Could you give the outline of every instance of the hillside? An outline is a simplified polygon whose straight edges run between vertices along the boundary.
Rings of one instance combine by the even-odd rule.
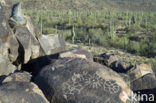
[[[154,0],[22,0],[24,7],[24,8],[29,9],[52,9],[63,10],[72,9],[79,10],[90,9],[94,10],[109,9],[116,9],[123,10],[127,9],[134,10],[138,10],[155,11],[156,9],[156,1]],[[12,0],[15,1],[22,1],[20,0]]]
[[[61,35],[67,41],[74,43],[83,43],[89,45],[97,45],[105,47],[113,47],[117,49],[121,49],[125,51],[130,53],[153,58],[156,56],[156,21],[155,16],[156,18],[156,12],[141,12],[138,10],[149,11],[155,11],[156,0],[96,0],[43,0],[23,0],[22,3],[24,11],[24,13],[31,16],[38,26],[43,34],[52,34],[57,33]],[[22,0],[13,0],[17,2]]]

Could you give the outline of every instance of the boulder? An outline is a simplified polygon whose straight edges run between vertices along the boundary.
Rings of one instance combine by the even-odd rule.
[[[41,48],[38,40],[32,35],[31,36],[31,58],[34,59],[40,56],[41,52],[40,54],[40,48]]]
[[[19,50],[18,52],[19,48],[19,43],[16,38],[15,35],[12,35],[10,38],[8,44],[9,42],[9,48],[8,49],[9,53],[8,51],[8,56],[11,62],[16,62],[17,59],[19,55]]]
[[[10,63],[9,59],[6,57],[0,54],[0,76],[7,75],[14,72],[16,69],[16,67]]]
[[[118,73],[126,73],[128,70],[124,62],[123,62],[119,60],[117,61],[113,61],[115,62],[111,63],[110,68]]]
[[[109,53],[105,53],[100,55],[95,55],[94,57],[94,61],[97,62],[98,62],[107,66],[110,67],[110,66],[113,62],[118,61],[118,59],[116,55]]]
[[[93,61],[93,56],[91,55],[92,54],[87,51],[80,48],[73,48],[75,49],[71,49],[63,52],[59,54],[59,58],[67,58],[65,57],[77,58],[88,59],[92,61]]]
[[[39,31],[39,30],[35,24],[34,20],[32,19],[28,16],[24,15],[24,17],[27,21],[26,26],[31,33],[31,34],[37,38],[42,35],[41,34]]]
[[[57,34],[50,34],[46,35],[41,35],[38,39],[42,49],[43,49],[44,54],[47,55],[53,54],[61,52],[65,50],[65,41]]]
[[[132,103],[132,101],[130,101],[126,98],[131,96],[132,91],[118,74],[114,72],[110,69],[104,66],[97,63],[91,61],[87,59],[66,57],[67,58],[61,58],[51,62],[50,64],[42,68],[41,72],[34,78],[35,83],[36,83],[43,92],[47,98],[51,103],[103,103],[107,102],[112,103]]]
[[[7,18],[8,18],[6,14],[7,12],[6,7],[3,5],[1,4],[5,2],[1,1],[0,4],[0,15],[1,13],[0,18],[0,45],[1,51],[0,49],[0,54],[2,54],[6,56],[8,56],[8,49],[9,45],[8,42],[7,42],[11,34],[11,30],[10,30]]]
[[[26,26],[29,31],[31,34],[31,46],[32,54],[31,58],[33,59],[39,57],[40,55],[40,45],[38,40],[36,39],[38,38],[40,34],[37,29],[34,25],[35,24],[32,19],[28,16],[24,16],[24,19],[25,17],[27,21]]]
[[[1,54],[6,57],[8,56],[8,52],[9,44],[8,42],[3,43],[5,42],[2,42],[1,38],[0,40],[0,45],[1,43],[0,48],[1,48],[0,53]]]
[[[19,26],[15,28],[14,31],[16,37],[18,41],[20,46],[19,51],[20,54],[19,55],[21,63],[26,63],[30,60],[31,54],[31,34],[27,28],[23,26]]]
[[[14,28],[14,27],[22,25],[26,25],[26,19],[25,19],[23,14],[22,11],[21,7],[21,3],[18,3],[14,5],[13,6],[11,13],[11,18],[9,19],[9,23],[12,28]]]
[[[0,15],[1,13],[0,18],[0,38],[3,42],[7,42],[6,41],[10,33],[9,29],[7,28],[9,28],[6,15],[5,16],[6,11],[4,6],[2,6],[1,2],[0,4]]]
[[[49,103],[44,96],[42,92],[34,83],[26,82],[7,82],[3,83],[0,87],[0,103],[11,103],[9,102],[14,103]]]
[[[11,6],[9,2],[7,2],[7,3],[3,0],[0,3],[0,14],[1,12],[0,19],[0,47],[1,51],[0,49],[0,54],[7,56],[9,55],[9,60],[10,58],[11,62],[13,62],[17,59],[18,53],[18,48],[17,50],[18,46],[19,46],[17,41],[9,25],[8,20],[10,16],[10,12]]]
[[[141,65],[137,65],[129,71],[128,72],[127,74],[129,75],[131,83],[131,89],[135,91],[140,90],[151,89],[156,88],[156,78],[151,66],[147,64],[139,64]]]
[[[126,73],[127,72],[127,68],[125,63],[119,60],[117,56],[113,54],[109,53],[105,53],[100,55],[95,55],[94,57],[94,61],[104,65],[119,73]]]
[[[31,82],[31,79],[32,75],[30,73],[26,72],[17,72],[12,74],[11,74],[5,78],[2,82],[2,83],[9,82]]]

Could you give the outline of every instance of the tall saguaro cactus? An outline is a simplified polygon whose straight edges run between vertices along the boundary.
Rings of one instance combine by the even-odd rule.
[[[75,43],[75,35],[76,37],[75,31],[75,27],[73,25],[72,30],[72,43]]]

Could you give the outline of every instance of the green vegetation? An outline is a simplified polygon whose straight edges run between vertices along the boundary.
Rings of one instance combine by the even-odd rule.
[[[120,10],[135,10],[152,11],[156,11],[156,1],[154,0],[9,0],[12,1],[16,1],[21,2],[23,3],[23,7],[28,10],[32,9],[43,10],[70,10],[68,9],[77,10],[101,10],[105,9],[105,10],[109,9]]]
[[[64,40],[74,43],[83,43],[90,46],[97,45],[105,47],[112,47],[126,51],[132,53],[148,57],[155,57],[156,55],[156,13],[154,12],[132,11],[110,10],[78,10],[80,11],[72,10],[25,10],[25,13],[31,16],[39,26],[42,31],[43,34],[59,33],[60,34],[66,39]]]

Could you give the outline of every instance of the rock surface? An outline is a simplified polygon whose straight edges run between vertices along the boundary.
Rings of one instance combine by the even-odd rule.
[[[67,57],[76,58],[89,59],[91,61],[93,61],[93,56],[87,51],[80,48],[73,48],[75,49],[68,50],[63,52],[59,54],[59,58],[63,58]]]
[[[18,3],[14,5],[13,6],[11,14],[11,17],[9,21],[11,22],[9,22],[11,27],[13,28],[20,25],[25,25],[26,23],[26,19],[25,19],[23,14],[22,11],[21,7],[21,3]]]
[[[7,83],[3,83],[0,87],[0,103],[11,103],[9,102],[14,103],[49,103],[46,99],[41,91],[34,83],[24,82],[5,82]]]
[[[105,53],[100,55],[95,55],[94,57],[94,61],[104,65],[108,67],[109,67],[115,71],[119,73],[125,73],[127,70],[127,68],[125,64],[121,61],[120,61],[116,55],[109,53]]]
[[[0,76],[7,75],[14,72],[16,69],[17,68],[13,65],[12,64],[9,60],[9,59],[4,56],[0,54]]]
[[[104,54],[96,56],[94,56],[94,61],[109,67],[113,70],[117,72],[124,80],[129,87],[130,85],[130,88],[134,91],[139,91],[139,93],[143,93],[145,90],[149,95],[149,93],[156,94],[154,91],[154,90],[156,87],[156,77],[154,72],[151,66],[147,64],[133,65],[129,65],[127,68],[123,62],[122,62],[116,57],[111,54],[111,55],[106,54],[108,53],[104,53]]]
[[[146,64],[140,64],[142,65],[137,65],[127,73],[129,75],[131,83],[131,86],[132,90],[136,91],[140,90],[151,89],[156,88],[156,78],[151,66]]]
[[[65,41],[61,38],[60,37],[58,34],[51,34],[47,35],[43,35],[38,38],[41,46],[43,50],[46,55],[54,54],[65,50]]]
[[[55,35],[51,34],[49,35],[44,35],[40,34],[35,26],[34,26],[33,22],[29,16],[23,15],[20,2],[14,5],[13,4],[13,8],[11,8],[11,3],[8,4],[8,2],[2,1],[0,3],[0,13],[3,15],[0,15],[0,54],[1,54],[9,58],[10,62],[14,64],[20,68],[20,65],[26,64],[29,61],[38,57],[46,55],[49,55],[61,52],[65,50],[65,43],[63,39],[57,34]],[[11,15],[10,13],[11,11]]]
[[[90,61],[86,59],[78,58],[61,58],[50,64],[42,69],[41,71],[35,79],[35,83],[39,86],[47,98],[51,103],[72,103],[70,102],[79,103],[102,103],[100,102],[107,103],[105,102],[114,103],[125,103],[128,101],[127,98],[124,98],[124,93],[126,93],[129,97],[131,93],[130,89],[127,85],[118,74],[114,72],[108,68],[101,65],[97,63]]]
[[[4,79],[2,83],[9,82],[31,82],[31,79],[32,75],[31,75],[27,72],[18,72],[11,74]]]
[[[16,27],[16,29],[14,31],[15,35],[18,40],[20,45],[20,48],[21,52],[20,50],[21,55],[21,59],[20,59],[22,62],[23,64],[23,62],[26,63],[30,60],[31,54],[31,34],[26,27],[18,26],[20,27]]]

